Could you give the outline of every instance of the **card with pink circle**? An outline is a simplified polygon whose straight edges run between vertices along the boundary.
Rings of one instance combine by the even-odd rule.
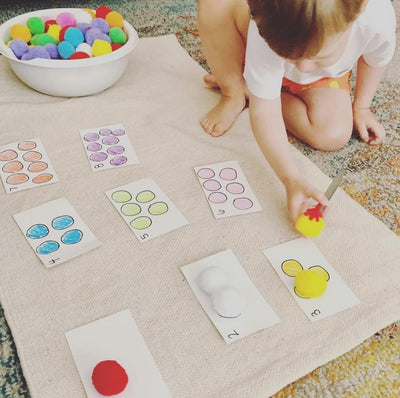
[[[39,137],[27,140],[21,141],[5,145],[0,147],[0,175],[5,189],[7,193],[15,192],[39,186],[53,183],[58,181],[58,178]]]
[[[173,203],[155,182],[149,178],[144,178],[120,187],[105,192],[108,198],[130,228],[140,242],[143,242],[172,231],[188,224],[188,222]]]
[[[168,398],[172,397],[155,361],[142,336],[130,311],[124,310],[78,327],[65,333],[66,338],[71,351],[88,398],[98,398],[106,396],[117,396],[121,398]],[[99,378],[97,373],[102,367],[102,373]]]
[[[123,125],[121,124],[114,124],[105,126],[86,129],[80,131],[81,138],[84,145],[85,149],[92,171],[97,171],[107,169],[120,167],[139,163],[139,160],[133,148],[127,133]]]
[[[35,253],[46,267],[50,268],[69,260],[100,246],[100,243],[66,198],[60,198],[21,212],[13,216],[16,222]]]
[[[222,218],[237,215],[262,211],[262,209],[249,184],[245,175],[237,161],[228,161],[194,168],[195,172],[215,218]]]

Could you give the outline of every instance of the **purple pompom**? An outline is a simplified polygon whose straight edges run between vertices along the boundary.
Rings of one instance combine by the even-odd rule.
[[[90,45],[92,46],[93,42],[97,39],[103,40],[108,42],[111,43],[111,40],[107,34],[103,33],[100,29],[96,28],[92,28],[88,30],[87,31],[85,37],[86,42]]]
[[[105,19],[101,18],[94,18],[91,22],[91,27],[100,29],[103,33],[107,34],[109,32],[110,28],[110,27],[108,23]]]
[[[80,30],[82,33],[84,37],[87,31],[90,26],[90,24],[85,22],[79,22],[78,24],[77,22],[76,28]]]
[[[47,50],[49,54],[51,59],[59,59],[60,57],[58,50],[57,44],[49,43],[44,46],[43,47]]]
[[[21,59],[24,60],[31,60],[37,58],[50,59],[50,57],[49,53],[44,47],[40,46],[34,46],[30,48],[28,52],[23,55]]]
[[[24,41],[20,39],[15,39],[10,42],[9,47],[13,52],[15,56],[19,59],[21,59],[22,56],[29,51],[29,47],[27,43]]]

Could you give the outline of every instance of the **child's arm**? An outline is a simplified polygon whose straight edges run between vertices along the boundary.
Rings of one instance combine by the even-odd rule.
[[[357,74],[355,92],[353,106],[353,116],[354,126],[363,140],[371,145],[376,145],[381,143],[385,136],[385,130],[381,124],[376,119],[370,110],[370,106],[373,98],[384,73],[385,67],[374,68],[368,65],[362,57],[359,58],[357,66]]]
[[[250,94],[249,99],[249,105],[250,119],[253,132],[259,146],[268,162],[285,187],[287,196],[287,203],[290,217],[294,223],[298,216],[306,210],[308,206],[307,199],[312,198],[324,205],[328,205],[328,200],[323,193],[319,191],[306,181],[300,174],[297,167],[289,145],[281,109],[281,99],[262,99]]]

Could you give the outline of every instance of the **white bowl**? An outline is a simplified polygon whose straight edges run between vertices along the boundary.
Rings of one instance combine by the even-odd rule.
[[[102,91],[113,85],[122,75],[127,67],[129,55],[136,46],[139,39],[136,31],[129,23],[124,20],[124,29],[129,39],[121,48],[108,54],[96,57],[72,60],[50,59],[37,58],[29,61],[20,61],[6,44],[10,38],[10,29],[15,24],[26,24],[27,19],[33,16],[43,16],[55,18],[60,12],[69,12],[73,13],[82,9],[76,8],[59,8],[42,10],[26,13],[13,18],[0,25],[0,53],[6,57],[13,71],[27,85],[36,90],[49,95],[65,97],[76,97],[94,94]]]

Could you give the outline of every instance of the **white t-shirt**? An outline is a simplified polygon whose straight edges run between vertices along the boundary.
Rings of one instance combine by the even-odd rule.
[[[300,84],[307,84],[325,77],[339,77],[351,70],[359,58],[363,56],[367,64],[373,67],[385,66],[393,56],[395,48],[395,32],[396,22],[395,13],[390,0],[369,0],[365,9],[354,22],[346,47],[342,55],[336,63],[328,67],[321,67],[309,73],[301,72],[291,63],[276,54],[268,45],[259,33],[258,29],[254,20],[250,21],[248,33],[244,75],[248,88],[253,95],[266,99],[274,99],[280,96],[281,86],[283,77]]]

